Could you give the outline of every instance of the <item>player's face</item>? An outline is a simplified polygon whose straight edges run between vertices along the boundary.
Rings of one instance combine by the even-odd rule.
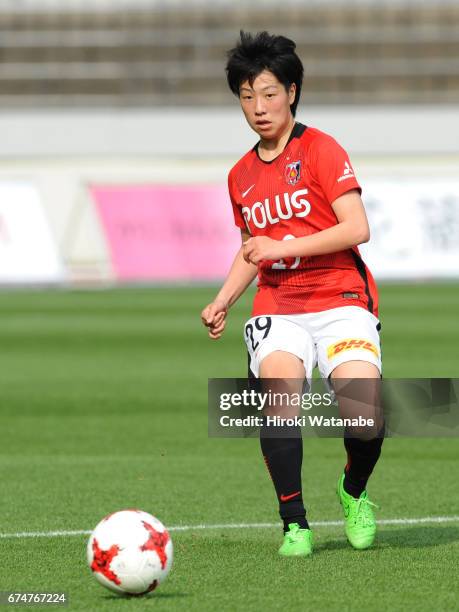
[[[252,129],[264,140],[276,140],[290,124],[292,120],[290,105],[294,102],[296,87],[293,83],[287,93],[283,84],[279,82],[275,75],[269,71],[265,70],[257,76],[252,85],[247,80],[241,84],[239,97],[242,109],[247,120]]]

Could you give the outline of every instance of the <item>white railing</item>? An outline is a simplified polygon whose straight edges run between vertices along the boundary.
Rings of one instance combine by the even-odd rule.
[[[80,11],[92,12],[111,11],[142,11],[148,9],[161,11],[179,8],[183,8],[184,0],[0,0],[0,11],[20,13],[34,12],[45,13],[62,13]],[[457,0],[308,0],[308,5],[314,7],[327,5],[379,6],[444,6],[457,4]],[[234,0],[189,0],[185,0],[188,6],[217,11],[226,8],[235,8]],[[253,8],[257,6],[263,7],[270,6],[279,7],[279,0],[237,0],[238,8]],[[306,0],[283,0],[282,6],[287,7],[304,6]]]
[[[212,80],[224,76],[224,62],[217,60],[188,61],[169,60],[144,62],[124,60],[117,62],[77,62],[69,61],[65,62],[51,61],[41,63],[27,62],[0,63],[0,79],[11,80],[39,80],[43,79],[82,80],[110,80],[127,78],[131,80],[163,79],[167,81],[176,79],[187,80],[201,79]],[[360,59],[332,60],[315,60],[305,64],[307,76],[326,77],[381,77],[440,76],[459,75],[459,58],[439,57],[441,58],[364,60]]]
[[[135,45],[135,47],[160,45],[164,47],[176,47],[182,45],[191,45],[195,47],[208,47],[218,45],[231,45],[236,41],[238,34],[234,28],[222,28],[211,29],[195,26],[187,28],[147,29],[127,28],[122,30],[106,29],[83,30],[79,29],[66,30],[62,29],[30,30],[21,30],[1,29],[1,48],[78,47],[88,46],[102,48],[106,47]],[[308,27],[300,28],[287,27],[286,34],[295,40],[298,46],[338,44],[342,45],[369,44],[393,44],[452,43],[459,42],[459,29],[455,26],[436,25],[398,26],[366,26],[358,28],[331,27],[315,28]]]

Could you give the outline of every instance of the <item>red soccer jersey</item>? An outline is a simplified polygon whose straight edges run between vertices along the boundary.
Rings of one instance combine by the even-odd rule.
[[[260,159],[257,145],[239,160],[229,173],[228,184],[236,226],[249,231],[252,236],[267,236],[277,241],[306,236],[336,225],[337,219],[331,205],[337,198],[352,189],[361,190],[346,152],[333,138],[317,129],[296,123],[285,149],[279,156],[269,162]],[[258,266],[259,283],[253,306],[252,316],[272,314],[294,314],[326,310],[342,306],[355,305],[364,307],[377,316],[377,291],[374,279],[360,256],[358,247],[330,254],[273,261],[263,261]]]

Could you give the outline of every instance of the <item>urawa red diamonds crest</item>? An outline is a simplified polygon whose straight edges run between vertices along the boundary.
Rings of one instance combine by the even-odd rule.
[[[293,185],[297,184],[301,177],[301,164],[300,160],[293,162],[286,165],[284,175],[287,184]]]

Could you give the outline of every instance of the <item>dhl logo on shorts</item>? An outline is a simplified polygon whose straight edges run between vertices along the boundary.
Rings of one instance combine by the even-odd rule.
[[[329,359],[330,359],[346,350],[356,349],[363,350],[367,350],[373,353],[379,358],[379,352],[375,345],[370,342],[363,339],[346,339],[337,343],[330,345],[327,350],[327,355]]]

